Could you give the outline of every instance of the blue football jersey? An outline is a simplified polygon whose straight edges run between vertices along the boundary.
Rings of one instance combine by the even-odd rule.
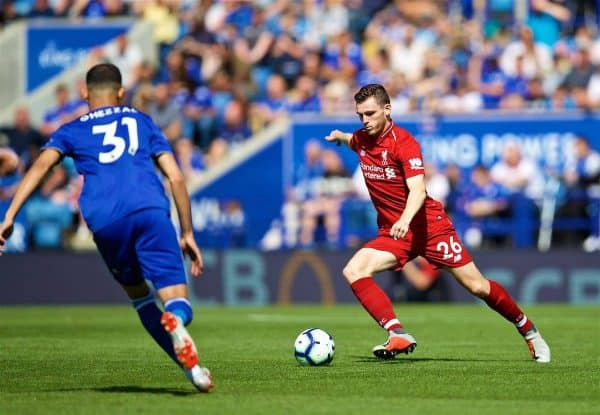
[[[163,152],[171,152],[171,148],[167,140],[149,116],[127,106],[102,107],[90,112],[73,121],[62,126],[52,135],[43,149],[56,149],[64,156],[72,157],[78,172],[84,176],[84,186],[78,202],[84,218],[92,231],[98,230],[131,213],[142,209],[153,208],[169,209],[169,202],[162,183],[157,173],[154,159]]]

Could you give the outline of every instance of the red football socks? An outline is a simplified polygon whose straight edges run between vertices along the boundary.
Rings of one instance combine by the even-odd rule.
[[[486,298],[484,299],[488,306],[500,314],[506,319],[515,325],[521,334],[525,334],[533,328],[533,324],[524,314],[503,286],[492,280],[489,280],[490,286],[490,292]]]
[[[366,277],[358,280],[351,284],[351,288],[354,294],[362,305],[366,310],[380,326],[389,331],[402,328],[403,327],[398,320],[393,310],[392,303],[387,295],[375,282],[372,277]]]

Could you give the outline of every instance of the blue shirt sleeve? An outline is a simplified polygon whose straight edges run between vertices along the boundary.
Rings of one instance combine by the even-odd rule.
[[[65,133],[64,128],[58,128],[50,137],[48,141],[42,148],[42,150],[50,149],[54,149],[59,151],[63,156],[71,156],[72,148],[72,144],[69,139],[68,134]]]
[[[159,155],[166,152],[172,153],[172,149],[167,139],[159,128],[155,123],[150,120],[150,127],[151,131],[150,140],[150,149],[151,155],[155,158]]]

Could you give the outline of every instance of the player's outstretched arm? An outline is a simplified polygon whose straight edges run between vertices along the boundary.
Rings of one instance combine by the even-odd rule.
[[[0,227],[0,255],[7,239],[11,235],[13,228],[14,220],[21,208],[32,193],[38,186],[45,175],[55,164],[59,162],[62,156],[59,152],[53,149],[48,149],[43,151],[28,171],[18,186],[15,194],[5,214],[4,220]]]
[[[333,130],[328,134],[330,135],[325,136],[325,140],[329,142],[335,142],[339,145],[344,144],[349,147],[353,134],[351,133],[346,133],[336,129],[337,130]]]
[[[181,228],[181,235],[180,244],[182,251],[190,257],[191,261],[191,274],[198,277],[202,272],[203,268],[203,262],[200,250],[195,241],[193,233],[189,195],[186,188],[185,179],[174,157],[171,153],[163,153],[157,157],[158,166],[169,182],[177,211]]]

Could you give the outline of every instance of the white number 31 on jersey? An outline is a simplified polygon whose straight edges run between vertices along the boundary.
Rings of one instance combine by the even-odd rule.
[[[111,123],[99,125],[94,125],[92,128],[92,134],[103,134],[103,145],[112,145],[113,149],[107,152],[103,152],[99,153],[99,162],[105,164],[114,162],[122,156],[125,150],[126,144],[126,140],[122,137],[116,136],[117,124],[116,120]],[[137,121],[131,117],[123,117],[121,120],[121,124],[127,126],[129,146],[127,152],[131,155],[135,155],[138,149],[139,142],[138,138]]]

